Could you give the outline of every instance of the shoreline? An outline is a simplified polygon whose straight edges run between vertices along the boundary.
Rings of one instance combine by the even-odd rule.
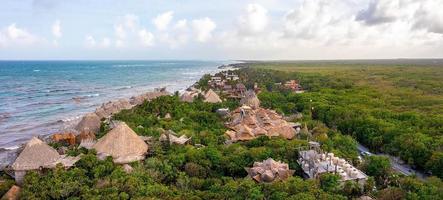
[[[17,144],[6,147],[0,147],[0,171],[12,163],[18,155],[18,153],[22,148],[27,141],[34,136],[40,138],[44,141],[47,142],[52,135],[57,133],[70,132],[74,132],[79,133],[75,130],[75,126],[81,121],[83,117],[89,113],[96,113],[98,109],[102,108],[106,104],[115,103],[121,101],[131,101],[131,99],[147,95],[156,93],[158,89],[164,88],[166,92],[172,95],[176,92],[182,92],[200,80],[204,76],[200,76],[197,80],[193,80],[191,84],[179,88],[177,88],[170,92],[166,89],[172,85],[168,83],[154,86],[149,89],[148,90],[134,95],[130,95],[130,97],[116,98],[103,102],[88,112],[84,112],[80,114],[70,117],[50,122],[46,122],[44,125],[48,123],[55,124],[59,124],[55,131],[47,133],[35,135],[31,135],[24,141]],[[216,66],[214,70],[213,70],[203,74],[212,74],[217,73],[223,71],[236,70],[240,68],[238,65],[244,62],[235,62]],[[130,109],[138,105],[133,105]],[[142,101],[149,100],[151,99],[145,99]],[[110,116],[106,116],[108,117],[112,116],[112,113]]]

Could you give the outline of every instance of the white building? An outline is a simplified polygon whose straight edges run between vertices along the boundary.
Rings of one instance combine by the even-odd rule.
[[[367,180],[368,176],[358,169],[353,166],[344,159],[337,157],[332,153],[323,152],[321,151],[319,143],[315,142],[310,142],[310,150],[299,151],[299,158],[297,161],[300,165],[303,170],[305,175],[309,178],[313,179],[318,178],[321,174],[326,173],[331,173],[339,175],[342,181],[355,181],[363,186]]]

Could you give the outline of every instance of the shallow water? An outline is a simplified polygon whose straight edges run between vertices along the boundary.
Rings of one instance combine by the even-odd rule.
[[[54,132],[68,128],[76,120],[85,113],[92,111],[102,103],[113,99],[124,98],[152,90],[157,87],[167,87],[168,91],[182,90],[196,81],[204,74],[217,71],[217,66],[228,63],[223,61],[0,61],[0,151],[13,149],[33,136],[50,134]],[[2,158],[0,154],[0,163]]]

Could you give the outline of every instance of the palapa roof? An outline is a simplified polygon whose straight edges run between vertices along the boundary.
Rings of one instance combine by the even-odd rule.
[[[198,93],[191,91],[193,92],[189,91],[185,91],[180,97],[180,100],[184,102],[193,102],[195,97],[198,96]]]
[[[80,132],[82,132],[89,131],[93,133],[97,133],[100,129],[101,123],[100,117],[97,114],[93,113],[87,113],[78,124],[75,129]]]
[[[49,167],[61,157],[56,150],[45,143],[39,139],[34,136],[25,146],[25,147],[13,164],[12,167],[15,171],[22,170],[34,170],[39,169],[42,167]]]
[[[278,114],[272,110],[262,108],[252,109],[248,106],[243,105],[243,106],[236,109],[231,113],[232,121],[227,125],[230,130],[225,133],[234,141],[243,140],[250,140],[255,138],[261,135],[265,135],[270,137],[275,136],[279,136],[283,137],[287,139],[292,139],[296,133],[295,129]]]
[[[267,158],[269,159],[262,161],[264,162],[254,162],[253,167],[251,168],[245,168],[245,169],[248,173],[248,175],[256,181],[259,182],[271,182],[277,180],[284,180],[291,176],[292,176],[295,171],[294,170],[290,170],[288,164],[278,161],[273,160],[272,158]]]
[[[144,158],[144,154],[148,151],[148,145],[129,127],[124,122],[120,122],[110,131],[106,135],[99,139],[93,147],[96,149],[99,154],[105,154],[113,157],[115,163],[127,163],[142,159]]]
[[[222,101],[218,95],[211,89],[209,89],[205,94],[204,96],[205,102],[214,103],[218,103],[222,102]]]
[[[252,109],[256,109],[259,108],[260,104],[260,102],[255,93],[253,90],[248,90],[245,94],[245,96],[240,100],[240,104],[243,105],[245,105],[251,107]]]

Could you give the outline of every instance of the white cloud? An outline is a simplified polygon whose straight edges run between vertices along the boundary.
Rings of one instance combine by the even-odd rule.
[[[86,46],[91,48],[96,46],[97,43],[94,37],[90,35],[89,35],[85,37],[85,42]]]
[[[119,24],[115,26],[114,27],[115,34],[118,39],[125,39],[126,37],[126,32],[123,25]]]
[[[212,33],[216,27],[216,25],[214,21],[207,17],[204,18],[192,20],[192,27],[196,36],[196,40],[200,42],[205,42],[210,39],[212,38]]]
[[[108,37],[104,37],[102,40],[101,45],[103,48],[107,48],[110,47],[111,43],[111,41]]]
[[[155,25],[157,29],[162,31],[163,30],[167,29],[167,28],[171,21],[172,21],[174,12],[172,11],[167,11],[155,17],[152,21],[154,25]]]
[[[268,11],[262,6],[258,4],[248,4],[245,10],[247,14],[240,16],[239,21],[239,27],[241,32],[245,34],[252,34],[261,32],[265,29],[267,25],[269,20],[267,15]]]
[[[123,18],[123,23],[125,27],[132,31],[135,31],[138,26],[139,22],[139,20],[138,16],[137,16],[133,14],[126,14]]]
[[[428,31],[429,32],[443,34],[443,1],[440,1],[424,0],[416,11],[413,16],[415,20],[413,27],[419,29],[423,29]]]
[[[8,46],[17,46],[15,45],[25,46],[35,44],[39,40],[37,36],[35,36],[26,30],[21,28],[17,27],[15,23],[13,23],[1,30],[0,31],[0,47],[3,46],[7,47]]]
[[[60,20],[56,20],[52,26],[52,33],[55,38],[58,39],[62,37],[61,24]]]
[[[138,32],[138,34],[139,38],[143,46],[147,46],[148,47],[153,45],[154,39],[154,35],[150,32],[149,32],[145,29],[143,29]]]

